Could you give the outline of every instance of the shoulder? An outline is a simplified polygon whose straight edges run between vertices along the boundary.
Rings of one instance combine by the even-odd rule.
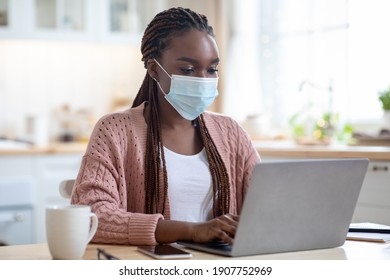
[[[142,141],[146,136],[146,124],[143,115],[143,105],[122,111],[104,115],[98,120],[91,135],[89,143],[89,150],[98,149],[105,151],[122,150],[126,148],[129,141],[136,138]]]
[[[202,115],[208,131],[221,155],[225,157],[225,161],[228,162],[232,158],[240,159],[244,161],[249,158],[253,158],[256,162],[258,159],[258,155],[253,145],[249,135],[237,121],[230,117],[223,114],[206,112]]]
[[[144,106],[142,103],[140,106],[113,113],[110,113],[103,116],[96,122],[94,129],[92,133],[92,137],[98,135],[108,137],[110,138],[133,134],[142,134],[146,129],[146,123],[143,114],[143,110]]]
[[[245,143],[250,142],[250,138],[248,134],[240,124],[233,118],[223,114],[211,112],[203,112],[203,118],[208,131],[216,143],[220,143],[222,145],[237,145],[239,146]]]
[[[121,125],[136,124],[143,121],[144,120],[143,115],[143,110],[144,106],[142,103],[139,107],[131,108],[121,111],[107,114],[103,116],[97,121],[96,126],[98,127],[102,127],[113,128],[118,126]]]
[[[244,132],[243,128],[242,127],[237,121],[230,117],[226,115],[220,113],[210,112],[208,111],[202,114],[206,123],[206,126],[210,129],[216,129],[222,131],[228,131],[232,129],[237,130]]]

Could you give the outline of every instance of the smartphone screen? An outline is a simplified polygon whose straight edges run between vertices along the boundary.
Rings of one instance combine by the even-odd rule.
[[[180,249],[167,244],[158,244],[160,245],[152,246],[139,246],[138,249],[141,252],[158,259],[170,259],[187,258],[191,258],[192,254],[183,250]]]

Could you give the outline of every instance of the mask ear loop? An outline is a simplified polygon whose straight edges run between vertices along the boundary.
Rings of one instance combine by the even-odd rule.
[[[170,76],[167,72],[155,58],[153,58],[153,59],[162,70],[167,74],[170,79],[172,79],[171,74]],[[162,88],[159,82],[156,78],[153,78],[154,82],[155,80],[160,89],[166,97],[166,95],[167,95],[163,89]]]
[[[155,80],[158,86],[162,92],[165,96],[167,95],[162,88],[160,84],[157,80]]]
[[[157,64],[168,76],[168,77],[172,79],[172,76],[168,74],[168,73],[161,65],[154,57],[153,59]]]

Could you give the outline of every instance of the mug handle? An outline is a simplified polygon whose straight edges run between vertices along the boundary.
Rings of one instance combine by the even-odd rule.
[[[92,223],[89,233],[88,237],[87,244],[91,241],[96,232],[98,225],[98,218],[96,214],[92,213],[90,213],[90,218],[92,219]]]

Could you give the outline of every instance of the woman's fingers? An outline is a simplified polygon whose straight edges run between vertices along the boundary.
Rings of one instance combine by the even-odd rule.
[[[225,232],[224,231],[220,231],[218,236],[217,239],[220,240],[229,244],[233,244],[234,240],[234,237],[233,237],[229,235]]]
[[[238,223],[239,216],[235,215],[227,214],[218,217],[205,223],[199,224],[194,228],[195,231],[193,236],[194,241],[199,242],[206,242],[211,241],[216,239],[221,240],[228,243],[233,243]]]
[[[226,239],[226,234],[229,238],[229,239],[233,239],[235,235],[238,224],[239,216],[231,215],[232,214],[227,214],[220,217],[221,221],[222,219],[221,229],[224,234],[223,233],[223,238]],[[232,240],[229,242],[230,244]]]
[[[223,217],[230,220],[235,221],[237,224],[239,220],[239,216],[238,215],[226,214],[220,217]]]

